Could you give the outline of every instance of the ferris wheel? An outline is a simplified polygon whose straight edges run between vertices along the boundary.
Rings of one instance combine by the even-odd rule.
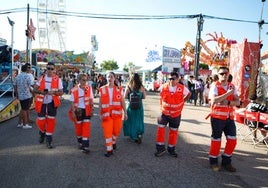
[[[48,13],[47,11],[64,11],[66,6],[66,0],[38,0],[38,8],[37,19],[38,35],[40,48],[45,48],[62,51],[65,51],[66,31],[66,16],[62,15],[57,15]]]

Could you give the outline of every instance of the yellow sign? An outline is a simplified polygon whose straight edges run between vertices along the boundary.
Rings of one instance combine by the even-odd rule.
[[[4,109],[0,111],[0,122],[2,122],[17,116],[20,112],[21,108],[20,103],[18,99],[13,99],[13,101],[8,104]]]

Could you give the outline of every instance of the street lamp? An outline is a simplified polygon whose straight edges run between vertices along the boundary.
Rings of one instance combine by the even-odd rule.
[[[263,14],[264,4],[266,0],[261,0],[262,2],[262,7],[260,19],[258,23],[259,30],[259,34],[258,38],[260,46],[259,61],[258,63],[260,64],[261,62],[261,49],[263,45],[261,42],[261,32],[263,24],[265,24],[265,22],[262,17],[263,17]]]
[[[14,55],[13,45],[14,41],[13,37],[14,35],[14,26],[15,22],[13,21],[8,17],[7,16],[8,20],[8,21],[11,27],[11,52],[12,50],[11,55],[11,67],[10,65],[11,73],[11,82],[13,82],[13,69],[14,57],[13,59]],[[13,89],[12,95],[13,95],[12,97],[14,98],[14,91]]]
[[[8,20],[8,21],[11,27],[11,51],[12,49],[11,58],[11,62],[12,60],[11,67],[11,80],[13,80],[13,78],[12,73],[13,69],[14,57],[13,59],[14,55],[14,49],[13,51],[14,38],[13,40],[14,32],[14,26],[15,22],[13,21],[8,17],[7,16]]]

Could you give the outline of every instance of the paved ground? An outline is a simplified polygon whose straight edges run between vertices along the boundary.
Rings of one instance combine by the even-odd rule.
[[[58,111],[58,118],[56,130],[54,136],[54,143],[56,148],[49,150],[43,145],[38,144],[38,130],[35,125],[32,130],[24,130],[16,128],[17,122],[16,118],[10,120],[0,124],[0,186],[5,188],[12,187],[84,187],[151,187],[246,187],[268,187],[268,156],[264,145],[260,145],[254,149],[249,140],[243,142],[239,138],[237,147],[233,157],[233,164],[238,170],[235,174],[224,171],[215,173],[209,167],[207,158],[208,154],[210,138],[210,127],[209,120],[204,120],[209,111],[208,107],[202,107],[186,104],[183,113],[182,122],[180,127],[177,150],[179,155],[177,159],[166,155],[158,158],[154,156],[155,146],[156,119],[159,113],[159,98],[157,93],[148,93],[148,97],[145,101],[145,120],[146,126],[142,145],[131,142],[128,138],[121,136],[118,142],[118,149],[112,157],[108,158],[104,157],[105,148],[102,132],[97,114],[92,119],[90,153],[87,155],[80,152],[77,148],[73,125],[69,121],[67,117],[67,110],[70,104],[66,97]],[[98,111],[97,98],[95,101],[96,114]],[[30,115],[35,119],[36,115],[33,110]]]

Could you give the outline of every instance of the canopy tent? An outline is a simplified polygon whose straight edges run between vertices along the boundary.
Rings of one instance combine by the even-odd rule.
[[[136,71],[138,72],[151,72],[160,66],[162,66],[162,62],[154,62],[152,63],[147,63],[140,69]]]
[[[117,75],[128,75],[128,72],[121,70],[108,70],[107,69],[106,74],[110,72],[112,72],[116,74]]]
[[[155,72],[162,71],[162,65],[159,66],[152,70],[152,72]]]

